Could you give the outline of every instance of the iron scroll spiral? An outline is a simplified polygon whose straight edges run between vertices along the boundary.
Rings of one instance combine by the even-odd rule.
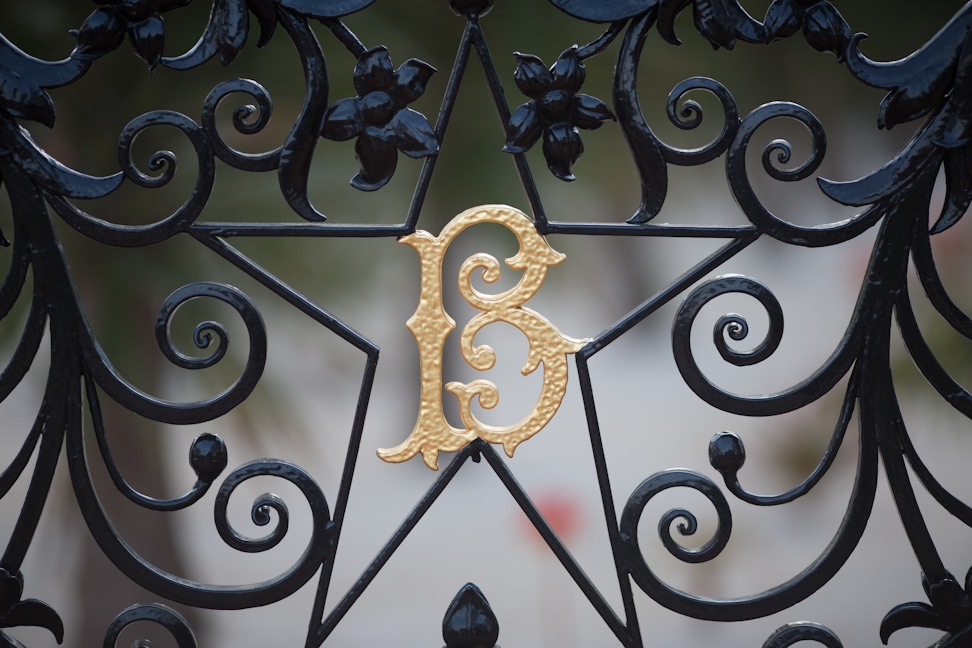
[[[189,623],[182,614],[168,606],[160,604],[137,604],[126,609],[117,615],[107,629],[104,642],[104,648],[120,648],[117,643],[123,630],[130,625],[139,622],[149,622],[163,627],[173,639],[177,648],[197,648],[197,641]],[[137,640],[132,644],[133,648],[152,645],[148,641]]]
[[[436,68],[400,52],[362,43],[344,19],[374,0],[216,0],[191,47],[175,55],[165,52],[167,17],[190,0],[100,1],[74,33],[78,46],[60,61],[41,61],[0,34],[0,179],[11,209],[0,245],[12,244],[0,294],[0,318],[22,333],[0,375],[0,399],[12,395],[50,350],[42,401],[0,476],[0,495],[13,497],[22,475],[34,471],[0,563],[0,643],[11,643],[5,628],[33,623],[60,638],[64,629],[52,607],[25,597],[22,568],[64,452],[81,515],[104,553],[130,578],[161,597],[203,608],[253,608],[281,600],[321,574],[305,645],[321,645],[462,466],[485,458],[622,646],[643,645],[631,581],[662,605],[691,617],[722,621],[761,618],[800,602],[832,579],[854,550],[871,515],[881,464],[918,565],[927,600],[895,606],[878,626],[880,639],[913,625],[946,632],[941,645],[964,645],[972,631],[972,579],[956,580],[936,546],[911,482],[922,483],[934,501],[966,526],[972,526],[972,509],[935,476],[906,429],[892,372],[893,322],[923,378],[956,413],[972,418],[972,394],[937,353],[914,290],[920,284],[934,313],[965,343],[972,337],[972,321],[936,260],[932,240],[959,224],[972,202],[972,3],[965,6],[914,54],[885,64],[864,56],[865,44],[830,1],[774,0],[759,20],[735,0],[549,0],[573,18],[600,25],[588,45],[568,47],[549,69],[531,55],[493,59],[487,39],[490,9],[512,0],[451,0],[438,8],[456,14],[457,51],[451,72],[434,77],[426,102],[443,98],[434,121],[406,106],[423,94]],[[493,144],[511,154],[526,197],[528,227],[545,236],[695,237],[725,243],[591,341],[578,340],[575,358],[624,615],[601,596],[500,458],[479,437],[456,455],[344,597],[331,606],[330,580],[378,365],[378,346],[234,248],[235,237],[406,238],[421,230],[425,202],[454,110],[469,59],[478,56],[501,127]],[[263,375],[268,355],[266,326],[252,299],[232,286],[205,280],[185,285],[163,300],[153,330],[161,352],[174,368],[199,371],[222,363],[232,345],[226,326],[203,320],[192,333],[197,355],[178,349],[169,331],[173,315],[188,301],[200,298],[227,304],[243,322],[249,347],[244,366],[226,391],[194,402],[169,402],[138,390],[113,367],[88,321],[59,233],[62,223],[96,244],[135,249],[182,237],[224,261],[366,356],[333,511],[310,473],[288,460],[262,459],[231,466],[223,439],[204,431],[189,446],[189,464],[197,479],[177,497],[155,498],[132,489],[113,458],[99,399],[109,399],[145,419],[178,425],[202,424],[227,414],[250,396]],[[685,549],[674,536],[698,533],[696,514],[677,508],[660,517],[660,540],[671,554],[690,564],[713,560],[729,543],[733,520],[726,494],[707,476],[681,468],[654,473],[635,490],[618,518],[587,361],[641,322],[683,296],[672,326],[672,345],[679,374],[701,400],[731,414],[766,417],[792,412],[845,386],[829,444],[810,476],[784,493],[760,496],[743,488],[739,473],[746,456],[741,437],[724,431],[709,443],[709,461],[732,495],[746,505],[769,506],[792,502],[820,484],[855,420],[860,430],[855,479],[840,526],[820,556],[785,584],[743,599],[709,600],[670,588],[653,574],[639,545],[638,526],[648,501],[665,489],[688,488],[702,494],[717,513],[718,529],[698,550]],[[855,81],[888,91],[877,111],[881,129],[923,119],[899,153],[861,179],[840,181],[817,176],[830,145],[820,119],[806,106],[774,100],[743,115],[726,85],[694,75],[660,96],[651,96],[646,49],[679,45],[675,22],[690,12],[696,32],[717,49],[801,37],[811,49],[831,53]],[[754,396],[736,394],[708,379],[693,355],[690,336],[703,307],[729,292],[754,298],[770,321],[765,338],[741,351],[751,332],[747,319],[731,312],[716,320],[711,339],[722,360],[738,368],[756,365],[776,354],[783,337],[783,309],[771,291],[754,278],[717,272],[759,238],[810,248],[843,244],[874,228],[873,250],[844,335],[817,371],[779,392]],[[210,63],[230,67],[249,44],[264,46],[274,38],[289,40],[297,55],[304,86],[281,142],[253,155],[236,148],[226,129],[245,136],[269,133],[274,102],[264,85],[231,72],[205,95],[199,119],[167,109],[142,112],[121,129],[111,173],[99,177],[71,168],[31,136],[31,128],[55,125],[55,89],[73,84],[126,41],[147,66],[175,76]],[[292,507],[270,492],[249,504],[250,521],[267,532],[250,538],[229,520],[229,502],[249,480],[267,477],[292,484],[311,512],[312,535],[286,572],[260,583],[217,587],[164,572],[136,553],[113,526],[91,483],[92,455],[103,462],[115,487],[131,502],[163,515],[198,504],[215,484],[214,525],[222,543],[241,553],[267,552],[295,528]],[[640,200],[614,214],[561,216],[543,207],[548,187],[534,182],[527,149],[540,141],[549,170],[568,182],[584,148],[579,132],[604,126],[625,138]],[[401,222],[330,222],[309,197],[315,154],[323,146],[359,161],[358,189],[377,190],[390,180],[402,152],[422,168]],[[160,128],[189,143],[198,170],[181,205],[147,225],[109,222],[93,203],[126,185],[150,195],[186,171],[168,150],[135,161],[133,145],[147,130]],[[723,158],[728,188],[744,217],[730,225],[665,223],[669,165],[700,166]],[[221,172],[274,173],[287,221],[231,223],[202,217],[213,195]],[[782,184],[814,179],[829,200],[861,209],[851,218],[813,227],[799,225],[761,200],[746,157],[758,158],[764,175]],[[676,129],[695,130],[704,120],[695,92],[714,96],[721,121],[716,136],[698,148],[680,148],[657,138],[641,105],[656,101]],[[181,648],[195,648],[186,620],[162,605],[132,607],[115,618],[104,641],[110,647],[135,619],[159,622]],[[818,624],[790,623],[770,635],[763,648],[784,648],[803,641],[841,648],[835,633]],[[586,60],[617,49],[609,103],[582,93]],[[782,139],[750,152],[753,140],[781,120],[798,121],[810,136],[809,155],[794,162],[796,148]],[[356,96],[331,98],[331,76],[343,73]],[[493,359],[469,337],[466,353],[485,367]],[[531,99],[513,111],[506,95],[515,85]],[[497,263],[479,259],[464,269],[492,276]],[[230,125],[221,126],[218,113],[238,98]],[[937,199],[937,176],[945,177],[944,198]],[[479,397],[487,404],[495,394],[484,388]]]
[[[177,366],[190,369],[198,369],[210,366],[222,359],[228,347],[228,336],[220,324],[204,322],[195,331],[197,345],[204,349],[211,345],[213,333],[223,342],[208,357],[190,358],[175,349],[169,336],[169,323],[178,306],[191,299],[203,297],[214,298],[233,307],[242,317],[249,336],[249,349],[245,365],[236,381],[221,393],[207,399],[190,403],[174,403],[156,398],[130,385],[111,364],[92,333],[85,337],[83,347],[88,371],[101,388],[115,400],[132,411],[153,420],[177,424],[204,422],[223,415],[245,400],[259,381],[266,363],[267,351],[266,331],[261,315],[249,298],[232,286],[207,282],[199,282],[177,290],[167,298],[160,309],[155,328],[156,338],[163,353]]]

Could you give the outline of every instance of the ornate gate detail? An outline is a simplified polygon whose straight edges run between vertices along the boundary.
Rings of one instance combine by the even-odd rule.
[[[972,339],[972,321],[939,273],[932,238],[952,234],[972,203],[972,6],[964,5],[923,47],[898,61],[878,62],[865,55],[866,44],[829,0],[773,0],[761,20],[746,11],[743,0],[456,0],[415,3],[415,12],[452,12],[461,32],[435,120],[410,107],[425,98],[437,71],[433,65],[358,39],[345,17],[396,2],[367,0],[215,0],[193,46],[174,54],[166,44],[167,19],[193,0],[94,0],[98,6],[71,31],[78,45],[61,60],[42,60],[20,46],[14,28],[0,23],[0,205],[7,270],[0,288],[0,318],[19,331],[0,376],[0,400],[42,370],[49,350],[43,396],[28,429],[5,429],[0,497],[24,499],[2,524],[7,543],[0,557],[0,645],[22,647],[17,628],[43,628],[61,643],[65,623],[24,566],[61,461],[65,459],[74,499],[91,535],[119,571],[162,601],[132,603],[104,631],[108,647],[136,620],[159,624],[181,648],[197,645],[189,620],[168,604],[218,610],[255,609],[286,599],[308,583],[315,589],[305,646],[330,645],[327,640],[459,471],[475,462],[495,473],[619,646],[653,645],[650,624],[640,624],[636,601],[648,600],[686,617],[722,622],[758,619],[790,609],[830,583],[855,551],[871,516],[879,486],[889,489],[917,563],[891,567],[913,572],[926,598],[908,603],[909,593],[882,619],[862,619],[885,644],[903,628],[936,628],[940,647],[972,647],[972,552],[959,564],[947,564],[923,515],[922,502],[934,504],[972,528],[972,508],[924,463],[904,422],[891,366],[895,325],[911,359],[944,406],[972,419],[972,394],[934,353],[909,294],[908,267],[951,334]],[[211,320],[198,324],[193,338],[203,358],[179,351],[169,330],[175,313],[192,301],[221,302],[241,318],[250,345],[237,377],[223,391],[202,400],[170,401],[148,393],[113,365],[83,305],[76,274],[67,261],[65,232],[99,246],[142,248],[183,240],[255,282],[365,356],[339,487],[327,494],[306,466],[277,458],[231,465],[226,442],[213,433],[199,434],[188,449],[195,482],[177,498],[142,494],[126,480],[114,457],[102,405],[108,401],[143,419],[180,427],[219,419],[250,398],[268,366],[268,327],[254,299],[239,288],[216,281],[191,281],[159,304],[153,334],[164,357],[177,368],[197,371],[221,363],[231,342],[225,325]],[[395,239],[417,251],[421,266],[419,304],[407,325],[419,346],[419,417],[403,444],[377,452],[387,462],[403,462],[419,454],[431,469],[449,452],[448,463],[348,591],[340,596],[331,587],[380,354],[370,339],[251,259],[233,239]],[[747,456],[739,435],[724,431],[711,439],[707,460],[726,488],[704,473],[675,467],[646,477],[619,508],[615,502],[589,362],[669,303],[678,306],[671,323],[671,348],[680,377],[701,401],[727,414],[768,418],[794,412],[835,393],[839,401],[828,446],[802,484],[765,496],[748,490],[738,474]],[[641,65],[650,35],[677,46],[676,18],[690,11],[698,34],[715,48],[760,47],[792,37],[836,58],[859,83],[889,91],[876,110],[880,129],[917,121],[913,135],[899,152],[860,179],[816,177],[828,146],[823,124],[808,108],[784,100],[765,103],[743,114],[725,84],[697,76],[676,84],[664,102],[671,124],[684,131],[699,127],[703,110],[688,94],[710,94],[721,107],[721,132],[699,148],[679,148],[662,141],[641,108],[650,91]],[[258,80],[236,78],[216,84],[202,103],[200,119],[170,109],[152,109],[132,120],[118,135],[118,170],[94,176],[41,141],[41,126],[55,127],[57,89],[78,83],[106,57],[126,57],[125,41],[149,67],[170,76],[218,63],[230,70],[238,56],[278,39],[293,43],[306,84],[302,105],[279,146],[256,154],[238,150],[219,128],[218,107],[241,94],[251,102],[232,113],[236,139],[266,131],[274,102]],[[760,238],[809,249],[833,246],[873,233],[871,255],[844,335],[820,367],[791,386],[769,394],[743,395],[718,385],[696,358],[691,335],[704,307],[726,294],[747,295],[761,304],[769,322],[766,336],[748,351],[732,347],[749,336],[748,320],[731,312],[718,320],[711,339],[722,360],[740,368],[772,358],[784,337],[784,308],[765,283],[723,267]],[[652,568],[638,528],[650,500],[668,489],[693,489],[715,507],[718,528],[699,548],[687,548],[674,537],[696,534],[698,521],[687,509],[672,509],[658,522],[659,539],[671,555],[686,563],[705,563],[719,555],[732,539],[732,505],[781,506],[805,496],[826,476],[855,419],[859,434],[856,472],[843,520],[826,548],[794,577],[763,592],[725,599],[697,596],[669,584]],[[101,503],[92,475],[96,467],[133,504],[165,515],[212,499],[215,527],[226,546],[246,554],[276,547],[289,532],[290,508],[272,492],[257,497],[250,508],[253,522],[272,529],[262,538],[246,538],[229,522],[229,500],[241,485],[256,478],[284,480],[309,509],[310,539],[288,568],[265,580],[239,585],[200,582],[160,567],[127,542]],[[525,304],[539,290],[548,269],[566,258],[546,242],[555,235],[583,240],[603,236],[708,239],[723,245],[589,340],[569,337]],[[489,444],[501,444],[507,456],[551,421],[565,399],[569,371],[576,373],[621,607],[603,596],[514,474],[515,465]],[[487,253],[470,256],[459,269],[459,294],[478,311],[458,335],[462,357],[478,371],[494,365],[494,351],[473,341],[489,323],[511,323],[530,343],[524,375],[543,367],[542,391],[529,415],[510,427],[489,426],[473,416],[472,405],[495,406],[499,388],[485,380],[443,383],[443,349],[456,324],[443,307],[443,257],[457,234],[480,223],[500,224],[515,234],[521,249],[505,264],[520,277],[514,287],[493,296],[475,289],[472,280],[497,281],[501,263]],[[462,212],[436,236],[419,228],[436,166],[471,58],[478,58],[501,125],[494,149],[509,153],[530,209],[490,205]],[[635,171],[641,201],[623,214],[559,215],[546,208],[531,162],[536,145],[554,178],[572,182],[587,140],[600,128],[618,128],[629,148],[615,156],[617,165]],[[379,191],[405,163],[422,167],[410,202],[400,206],[401,222],[334,222],[309,197],[314,156],[325,147],[351,155],[351,139],[359,169],[350,182],[358,191]],[[117,222],[98,216],[98,201],[123,188],[150,192],[174,181],[177,157],[166,149],[149,156],[147,173],[135,161],[135,138],[159,125],[189,146],[197,169],[190,195],[171,213],[153,223]],[[494,5],[565,13],[591,29],[590,42],[567,47],[549,66],[535,54],[503,52],[498,66],[485,37]],[[743,225],[667,224],[669,170],[721,161]],[[482,590],[468,583],[444,609],[443,640],[448,648],[511,646]],[[802,225],[771,209],[760,197],[753,169],[782,184],[814,177],[823,195],[857,214],[825,225]],[[283,213],[206,220],[219,169],[274,185]],[[781,648],[806,640],[833,648],[843,644],[825,625],[800,621],[771,630],[764,647]],[[782,122],[799,123],[812,142],[803,161],[786,140],[773,140],[746,164],[755,132]],[[616,58],[609,98],[584,94],[588,61],[613,51]],[[443,411],[444,390],[457,397],[462,428],[451,425]],[[356,96],[331,97],[331,78],[348,79]],[[947,188],[939,205],[934,186],[941,175]],[[327,60],[322,40],[346,58]],[[914,481],[930,496],[920,501]]]
[[[577,352],[587,342],[566,337],[541,315],[523,306],[540,289],[548,267],[562,263],[565,257],[550,248],[525,214],[513,208],[504,206],[484,206],[471,209],[459,215],[436,238],[421,230],[401,238],[400,242],[416,249],[421,257],[422,278],[420,304],[408,325],[419,346],[422,386],[419,419],[409,438],[397,448],[378,451],[379,457],[390,462],[405,461],[420,452],[429,468],[437,469],[438,451],[455,452],[476,438],[501,445],[511,458],[517,445],[539,432],[552,418],[564,397],[567,379],[567,355]],[[465,261],[460,269],[460,292],[466,301],[481,312],[466,324],[459,339],[464,357],[476,370],[489,370],[495,363],[495,353],[489,346],[474,346],[475,335],[489,324],[503,322],[513,325],[527,337],[531,349],[522,371],[525,376],[543,365],[543,384],[540,396],[532,412],[516,425],[501,427],[489,426],[477,420],[471,410],[472,400],[477,397],[483,407],[494,408],[500,396],[494,383],[479,379],[468,384],[450,382],[444,387],[459,400],[461,419],[466,429],[455,429],[446,419],[442,404],[442,353],[445,339],[456,326],[442,306],[442,264],[447,249],[460,232],[479,223],[501,224],[514,233],[520,243],[520,253],[507,260],[508,267],[524,272],[516,286],[498,295],[482,294],[472,284],[473,274],[479,269],[485,282],[494,283],[501,277],[499,262],[490,254],[475,254]]]

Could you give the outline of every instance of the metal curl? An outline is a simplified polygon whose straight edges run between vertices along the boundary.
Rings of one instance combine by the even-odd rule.
[[[160,175],[154,177],[145,174],[136,167],[131,157],[132,147],[137,136],[149,127],[163,125],[173,127],[183,132],[189,139],[199,158],[201,180],[206,167],[205,160],[212,157],[212,151],[207,138],[198,125],[188,117],[178,112],[166,110],[156,110],[139,116],[128,123],[120,134],[118,148],[118,158],[122,171],[127,179],[142,187],[157,188],[166,185],[174,177],[177,166],[176,156],[170,151],[158,151],[149,158],[149,168],[153,171],[163,171]]]
[[[212,342],[214,333],[219,338],[220,342],[219,346],[211,357],[203,366],[208,366],[219,361],[225,353],[226,346],[229,342],[228,335],[224,327],[220,323],[213,321],[206,321],[199,324],[194,330],[193,338],[197,348],[204,349],[208,348]]]
[[[230,95],[236,93],[243,93],[253,98],[257,105],[248,104],[237,107],[233,113],[233,126],[239,132],[246,135],[251,135],[261,132],[268,124],[271,118],[273,105],[269,94],[265,88],[257,82],[249,79],[237,79],[220,83],[211,91],[204,102],[201,120],[202,128],[212,143],[216,156],[229,165],[243,170],[261,172],[275,169],[279,166],[282,147],[260,154],[248,154],[237,150],[228,145],[220,135],[216,123],[215,115],[220,103]]]
[[[702,107],[697,101],[691,100],[686,100],[676,115],[675,106],[670,97],[669,103],[667,107],[668,116],[675,126],[684,130],[690,130],[696,128],[702,123],[703,113]]]
[[[29,132],[12,119],[0,114],[0,152],[13,155],[22,171],[35,183],[46,191],[72,198],[92,199],[106,196],[119,187],[125,178],[122,172],[103,177],[91,176],[68,167],[44,151],[32,138]]]
[[[779,181],[797,181],[805,179],[817,169],[823,157],[823,149],[815,149],[814,154],[801,165],[793,169],[780,168],[773,164],[772,157],[775,152],[777,163],[781,165],[788,163],[792,156],[792,146],[789,141],[782,139],[775,139],[766,146],[761,157],[763,167],[767,174]]]
[[[792,152],[792,146],[788,140],[775,139],[766,146],[762,155],[764,169],[775,179],[783,181],[798,181],[808,177],[820,167],[826,152],[826,136],[822,125],[813,113],[798,104],[787,102],[778,102],[765,105],[755,110],[743,121],[739,136],[747,143],[755,130],[773,118],[787,117],[797,120],[807,127],[812,139],[813,147],[809,157],[798,167],[788,170],[775,167],[770,161],[772,154],[777,152],[777,161],[781,164],[789,163]]]
[[[199,284],[193,284],[182,288],[170,294],[163,303],[158,312],[155,325],[156,339],[160,349],[169,361],[184,369],[201,369],[211,367],[223,359],[230,343],[228,332],[221,323],[213,321],[204,321],[195,327],[193,337],[196,347],[203,350],[209,349],[215,336],[220,342],[209,356],[197,358],[185,355],[176,348],[171,338],[171,321],[176,311],[188,301],[201,295],[194,291]]]
[[[737,316],[727,315],[717,322],[712,338],[723,359],[737,366],[748,366],[763,361],[775,352],[782,338],[783,322],[782,310],[777,300],[767,288],[753,279],[740,275],[725,275],[700,285],[688,295],[676,314],[672,325],[672,342],[675,361],[683,380],[697,395],[708,403],[725,411],[748,416],[772,416],[796,410],[813,402],[831,390],[852,365],[862,337],[862,329],[855,320],[849,325],[844,337],[828,360],[809,377],[800,383],[780,392],[752,397],[731,393],[713,384],[706,378],[696,362],[691,345],[691,331],[696,317],[704,306],[720,295],[733,292],[748,294],[759,300],[769,315],[769,325],[766,337],[757,347],[747,352],[737,352],[729,349],[724,339],[724,325],[729,327],[729,336],[739,340],[745,331]]]
[[[696,557],[695,552],[686,549],[677,543],[671,535],[670,531],[672,524],[678,522],[677,529],[680,535],[686,537],[694,535],[698,529],[698,524],[696,516],[686,509],[673,509],[666,512],[662,517],[658,525],[659,536],[663,544],[670,553],[687,562],[701,562]]]
[[[91,416],[95,438],[107,472],[117,490],[130,501],[148,510],[168,512],[184,509],[199,501],[208,491],[212,483],[225,467],[227,462],[227,453],[225,445],[220,437],[210,434],[197,436],[190,447],[189,458],[190,465],[197,474],[197,480],[189,490],[181,496],[169,499],[160,499],[145,495],[133,488],[123,476],[114,459],[107,438],[97,390],[91,380],[85,379],[85,394]]]
[[[134,412],[151,419],[174,424],[198,423],[214,419],[231,410],[248,397],[262,375],[267,355],[266,329],[259,311],[250,299],[238,289],[229,285],[209,282],[198,282],[180,288],[168,296],[160,308],[155,325],[156,339],[163,354],[172,362],[181,368],[196,369],[212,366],[224,356],[229,341],[221,325],[206,321],[196,328],[196,342],[202,348],[209,346],[211,339],[206,337],[206,331],[215,332],[220,338],[220,345],[212,355],[204,358],[191,358],[176,350],[170,336],[169,326],[172,315],[179,306],[191,299],[205,297],[217,299],[234,308],[243,320],[249,339],[249,351],[245,366],[236,382],[220,394],[207,400],[181,404],[160,400],[141,391],[129,384],[113,367],[88,327],[84,339],[85,359],[89,373],[112,398]]]
[[[823,645],[829,648],[844,648],[841,642],[833,631],[822,625],[807,621],[801,621],[787,624],[779,628],[771,634],[764,643],[762,648],[786,648],[803,641],[812,641]]]
[[[86,213],[76,207],[57,192],[47,193],[46,197],[51,205],[68,224],[87,237],[106,244],[124,247],[146,246],[163,241],[184,230],[198,217],[209,200],[215,181],[215,157],[212,146],[203,130],[194,122],[183,114],[171,111],[161,110],[144,114],[131,121],[123,130],[119,138],[118,157],[124,176],[140,187],[157,188],[167,185],[176,172],[176,158],[170,151],[158,151],[149,158],[149,169],[163,172],[157,176],[146,175],[136,167],[131,158],[133,142],[141,132],[150,127],[163,125],[177,128],[188,138],[197,156],[198,170],[195,184],[189,197],[174,213],[157,222],[147,225],[131,226],[109,222]]]
[[[131,156],[134,141],[138,134],[152,125],[163,123],[160,119],[160,113],[169,111],[158,111],[140,116],[130,122],[121,133],[118,146],[118,157],[123,172],[126,178],[140,187],[149,188],[157,188],[167,185],[174,177],[178,164],[177,156],[171,151],[166,150],[158,151],[151,155],[148,161],[148,168],[152,171],[162,173],[152,176],[141,171],[135,164]]]
[[[690,91],[705,90],[715,96],[721,104],[724,117],[722,130],[716,138],[704,146],[692,149],[678,149],[661,142],[662,152],[667,162],[686,166],[704,164],[720,156],[726,151],[736,135],[740,122],[735,101],[728,89],[719,82],[707,77],[692,77],[677,84],[669,94],[666,106],[667,115],[672,124],[682,130],[693,130],[702,124],[704,115],[703,107],[695,100],[682,100]]]
[[[229,336],[222,324],[212,321],[205,321],[195,327],[193,337],[194,342],[198,349],[208,349],[212,343],[214,335],[219,339],[219,343],[212,355],[204,358],[194,358],[184,355],[169,344],[161,347],[165,355],[176,365],[188,369],[199,369],[209,367],[219,362],[224,356],[229,343]],[[167,342],[172,342],[167,338]]]
[[[234,127],[240,132],[244,134],[254,134],[260,132],[266,125],[269,121],[269,116],[265,114],[266,108],[262,107],[260,111],[252,104],[236,107],[233,113],[233,119]],[[254,115],[258,115],[257,119],[251,122],[246,121],[251,119]]]
[[[726,162],[728,180],[734,196],[749,220],[762,231],[786,243],[810,247],[833,245],[855,237],[876,223],[884,213],[882,206],[875,206],[852,218],[829,224],[809,227],[796,225],[773,214],[764,206],[756,194],[747,172],[746,157],[749,143],[756,130],[772,119],[789,118],[800,122],[807,128],[812,139],[812,150],[808,158],[794,169],[781,169],[770,160],[775,152],[778,164],[790,162],[792,151],[790,143],[777,139],[767,145],[762,154],[763,169],[774,179],[789,182],[802,180],[813,174],[822,162],[826,152],[826,135],[821,123],[809,110],[792,102],[772,102],[755,109],[743,120],[728,150]]]
[[[682,615],[705,620],[740,621],[769,616],[795,605],[817,591],[835,575],[850,556],[864,532],[874,500],[877,482],[877,444],[873,435],[862,434],[856,481],[840,526],[826,549],[805,569],[785,583],[751,596],[729,599],[715,599],[697,596],[671,587],[658,579],[648,566],[638,544],[638,524],[645,505],[652,496],[665,489],[677,486],[694,488],[706,496],[719,512],[720,525],[713,539],[699,551],[706,560],[722,550],[718,542],[727,540],[731,532],[729,510],[724,496],[708,477],[691,471],[673,470],[657,473],[642,483],[627,501],[621,517],[619,559],[623,567],[646,594],[661,605]]]
[[[237,585],[212,585],[189,580],[159,569],[134,551],[118,534],[105,512],[92,484],[85,448],[81,412],[77,411],[67,418],[65,435],[69,468],[80,510],[92,535],[106,556],[125,574],[140,585],[160,596],[182,604],[213,609],[244,609],[267,605],[284,599],[298,590],[320,570],[331,542],[332,525],[326,500],[320,488],[308,474],[297,466],[278,460],[262,460],[243,465],[228,477],[216,498],[216,525],[225,524],[225,505],[230,494],[239,483],[257,475],[275,476],[288,480],[300,489],[309,506],[312,524],[307,544],[303,552],[288,569],[273,578],[259,582]],[[218,462],[206,461],[213,453],[205,452],[202,461],[191,462],[201,477],[216,472]],[[69,398],[80,399],[80,394],[72,393]]]
[[[178,648],[197,648],[196,640],[188,621],[176,610],[167,606],[157,604],[137,604],[126,609],[114,619],[107,629],[103,648],[117,648],[117,643],[121,633],[128,625],[140,621],[148,621],[162,626],[168,631],[175,641]],[[137,640],[132,644],[133,648],[150,645],[147,641]]]
[[[286,535],[289,528],[289,510],[285,502],[275,494],[265,493],[255,499],[251,508],[251,520],[258,526],[267,526],[272,521],[271,510],[277,513],[277,524],[266,536],[256,539],[247,538],[238,533],[229,523],[227,512],[228,503],[232,494],[241,483],[258,476],[274,476],[290,481],[302,491],[317,521],[329,518],[328,506],[323,494],[310,476],[298,466],[280,460],[266,459],[252,461],[235,470],[226,479],[217,493],[214,512],[215,523],[220,536],[227,545],[241,552],[254,553],[265,551],[275,547]]]
[[[502,265],[493,255],[486,253],[477,253],[466,259],[459,268],[459,280],[460,290],[465,290],[472,294],[475,298],[484,302],[490,302],[516,292],[524,282],[522,277],[513,289],[498,294],[484,293],[476,289],[473,282],[476,272],[479,271],[479,279],[488,284],[494,284],[500,280],[503,272]]]
[[[666,548],[676,558],[689,563],[699,563],[711,560],[720,554],[728,542],[732,527],[732,517],[727,500],[720,490],[708,477],[695,472],[683,470],[670,470],[657,473],[642,482],[630,496],[622,512],[620,528],[629,570],[635,582],[647,592],[656,580],[645,562],[638,538],[638,525],[645,507],[650,499],[662,491],[676,487],[692,488],[705,496],[715,508],[718,516],[718,526],[712,538],[699,549],[687,549],[676,542],[671,533],[671,524],[680,520],[678,531],[683,537],[695,534],[698,526],[696,518],[693,514],[683,509],[672,509],[662,516],[658,526],[659,537]]]
[[[721,317],[715,326],[716,331],[722,330],[732,339],[739,342],[748,336],[749,330],[748,322],[740,315],[734,313],[730,313]]]
[[[762,506],[773,506],[789,503],[810,492],[829,470],[833,463],[841,446],[854,411],[854,405],[859,395],[859,370],[855,367],[850,379],[839,416],[827,448],[816,467],[800,484],[783,493],[775,495],[760,495],[749,492],[742,486],[737,473],[743,466],[746,457],[745,448],[740,437],[730,432],[717,433],[710,441],[709,448],[709,463],[723,476],[727,489],[739,499],[753,505]]]
[[[775,139],[767,145],[762,154],[761,159],[764,170],[773,178],[782,181],[799,179],[797,176],[800,170],[788,170],[779,168],[774,165],[772,161],[773,153],[776,153],[776,161],[781,165],[789,162],[792,155],[792,146],[789,141],[782,139]]]
[[[686,298],[676,315],[673,325],[673,343],[676,348],[676,357],[681,353],[691,355],[690,332],[695,319],[703,307],[717,297],[730,293],[740,293],[754,297],[765,308],[769,321],[768,331],[762,342],[750,351],[742,352],[730,349],[725,339],[727,335],[734,341],[741,341],[749,335],[749,325],[745,318],[735,313],[726,314],[717,321],[713,330],[713,342],[723,359],[736,366],[750,366],[763,361],[775,352],[783,336],[784,322],[782,307],[771,291],[756,280],[740,275],[724,275],[698,287]]]

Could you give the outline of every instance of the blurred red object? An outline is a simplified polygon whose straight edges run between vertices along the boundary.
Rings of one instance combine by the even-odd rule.
[[[577,536],[583,526],[583,517],[581,509],[577,502],[576,498],[558,491],[550,491],[541,494],[534,499],[534,503],[551,528],[563,542],[567,543]],[[546,545],[539,533],[526,515],[521,511],[518,517],[520,528],[529,538],[542,544]]]

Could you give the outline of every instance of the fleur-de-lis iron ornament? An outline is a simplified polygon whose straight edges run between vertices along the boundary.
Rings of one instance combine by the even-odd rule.
[[[542,286],[548,267],[562,263],[566,257],[550,247],[527,216],[517,209],[502,205],[489,205],[469,209],[455,217],[437,237],[421,229],[398,240],[418,251],[421,262],[421,291],[417,310],[406,324],[418,343],[420,357],[421,387],[418,419],[408,439],[397,447],[377,450],[379,457],[390,462],[404,462],[420,452],[429,468],[438,469],[438,452],[456,452],[476,438],[501,445],[511,458],[517,446],[543,429],[556,413],[565,394],[568,374],[566,355],[579,351],[588,341],[565,336],[541,314],[523,306]],[[478,396],[480,405],[488,409],[495,407],[500,398],[495,384],[486,380],[475,380],[469,383],[450,382],[443,387],[458,398],[463,428],[456,428],[447,421],[442,402],[442,358],[445,340],[457,325],[443,307],[442,265],[447,249],[459,234],[470,227],[482,223],[494,223],[504,226],[516,236],[520,247],[516,255],[506,260],[508,268],[524,272],[515,287],[494,295],[481,293],[471,283],[477,269],[486,283],[494,283],[500,279],[501,268],[497,258],[478,252],[464,261],[459,270],[459,290],[463,298],[480,312],[465,325],[459,340],[464,359],[475,369],[485,371],[495,366],[496,354],[490,346],[474,346],[475,335],[487,325],[499,322],[511,324],[526,336],[530,346],[528,356],[521,373],[528,376],[543,364],[543,383],[540,395],[532,411],[513,426],[490,426],[477,419],[471,409],[473,399]]]

